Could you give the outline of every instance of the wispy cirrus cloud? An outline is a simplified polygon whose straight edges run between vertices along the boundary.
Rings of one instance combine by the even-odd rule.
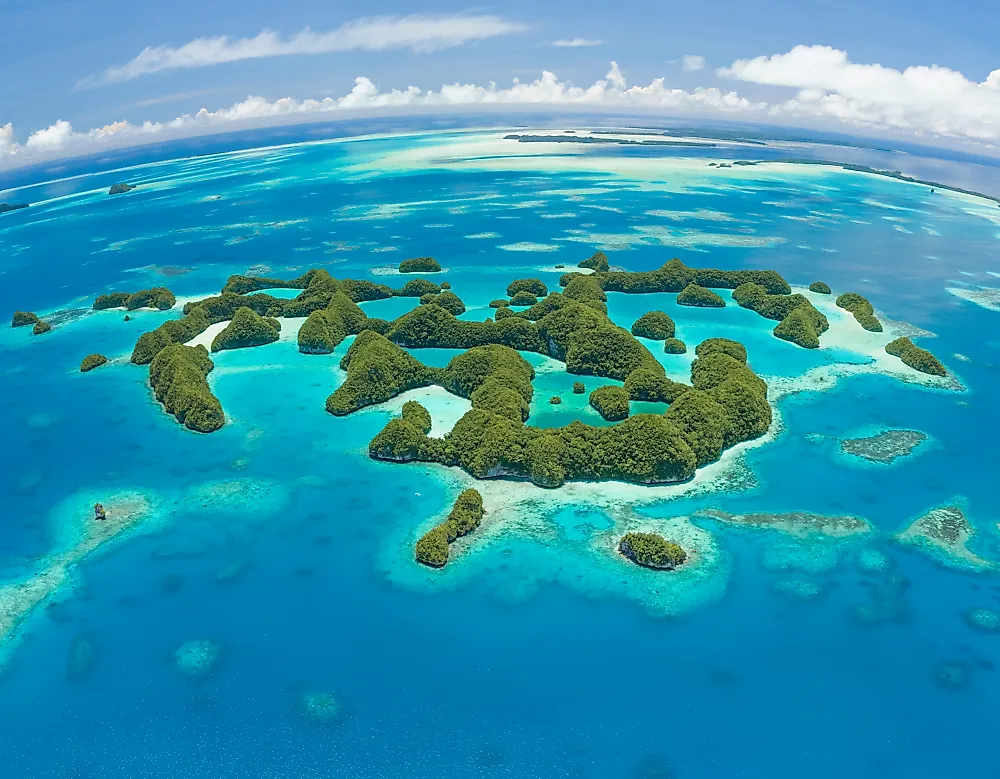
[[[391,49],[407,49],[417,53],[425,53],[526,30],[526,24],[489,14],[455,14],[433,15],[415,15],[359,18],[326,32],[316,32],[307,28],[287,38],[267,29],[253,37],[233,38],[223,36],[198,38],[178,47],[164,45],[146,48],[126,64],[108,68],[103,73],[80,80],[78,87],[91,87],[131,80],[166,70],[196,68],[244,60],[295,55],[310,55],[361,50],[376,51]]]
[[[846,52],[826,46],[799,46],[786,53],[739,60],[718,71],[719,75],[749,83],[798,89],[797,96],[770,108],[771,115],[821,117],[849,124],[906,131],[911,133],[962,138],[979,141],[1000,141],[1000,69],[992,71],[982,83],[971,80],[958,71],[935,65],[909,67],[902,71],[876,64],[853,63]]]
[[[594,39],[579,38],[565,39],[554,40],[551,45],[557,47],[594,47],[603,45],[603,41]]]

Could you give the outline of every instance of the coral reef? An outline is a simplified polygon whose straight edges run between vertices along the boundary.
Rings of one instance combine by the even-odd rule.
[[[185,676],[198,678],[206,676],[213,672],[221,659],[222,651],[219,645],[209,639],[192,639],[185,642],[172,653],[173,662],[176,670]]]
[[[883,431],[871,436],[840,440],[840,448],[844,453],[876,463],[889,464],[901,457],[907,456],[917,447],[929,437],[920,431],[892,429]]]

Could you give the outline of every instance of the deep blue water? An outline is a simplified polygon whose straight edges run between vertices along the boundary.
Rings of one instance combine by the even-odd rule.
[[[363,450],[390,414],[378,409],[339,419],[323,411],[347,342],[330,356],[300,356],[293,341],[217,355],[211,381],[230,422],[208,437],[185,432],[152,401],[143,368],[117,363],[81,376],[76,369],[84,354],[127,355],[139,334],[177,312],[67,316],[46,336],[0,329],[0,396],[5,418],[0,580],[27,576],[59,540],[61,504],[82,492],[141,488],[174,502],[162,530],[125,541],[84,561],[65,600],[30,615],[0,681],[0,760],[4,777],[312,777],[832,777],[995,776],[1000,635],[973,631],[961,616],[970,607],[1000,608],[1000,575],[949,570],[888,537],[930,508],[960,502],[979,531],[975,551],[1000,561],[995,442],[1000,436],[997,314],[953,297],[946,286],[1000,286],[1000,211],[909,185],[837,171],[799,171],[736,181],[720,171],[642,178],[541,156],[530,170],[488,161],[455,162],[442,139],[419,137],[294,146],[139,165],[124,176],[140,188],[112,199],[104,191],[123,174],[103,172],[24,190],[33,207],[0,217],[0,312],[86,310],[100,291],[167,285],[179,296],[207,296],[230,275],[263,264],[282,277],[323,266],[335,276],[399,282],[385,271],[408,256],[435,255],[475,320],[517,275],[538,276],[555,289],[561,271],[603,246],[614,264],[640,271],[677,255],[692,265],[775,268],[796,285],[819,279],[867,295],[883,314],[934,333],[923,340],[967,386],[968,392],[931,391],[884,376],[847,377],[825,394],[799,394],[781,402],[786,431],[747,456],[757,487],[660,503],[642,512],[663,519],[710,507],[732,512],[797,510],[863,516],[880,531],[864,543],[801,542],[775,532],[741,530],[700,519],[724,548],[720,596],[670,618],[650,611],[648,576],[588,551],[586,540],[612,523],[593,507],[568,505],[549,518],[551,533],[532,538],[515,532],[435,575],[397,551],[454,500],[454,490],[435,468],[370,462]],[[758,373],[787,377],[849,356],[802,350],[771,337],[769,322],[732,305],[721,311],[680,311],[669,296],[610,296],[609,313],[624,326],[651,308],[669,311],[689,345],[716,334],[741,338]],[[932,440],[892,466],[861,465],[838,454],[836,441],[876,427],[920,429]],[[599,423],[568,374],[537,369],[531,424]],[[206,679],[183,678],[170,656],[187,639],[217,641],[222,662]],[[332,729],[311,724],[296,709],[297,693],[315,688],[338,695],[350,716]],[[82,679],[67,678],[70,643],[82,633],[92,638],[97,661]],[[230,501],[203,499],[205,484],[235,481],[241,490]],[[365,303],[372,316],[396,317],[415,301]],[[407,168],[387,163],[428,145],[441,150]],[[691,357],[656,354],[670,370],[684,376]],[[446,350],[421,350],[417,356],[439,366],[453,356]],[[859,564],[874,549],[889,561],[877,572]],[[940,670],[948,662],[964,677],[961,684],[941,683]],[[592,156],[619,162],[635,152],[603,148]]]

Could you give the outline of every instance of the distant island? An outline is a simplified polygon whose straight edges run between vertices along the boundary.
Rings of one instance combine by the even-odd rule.
[[[4,203],[0,203],[0,214],[11,212],[27,208],[30,206],[26,203],[12,204]]]
[[[127,183],[116,183],[110,187],[108,194],[110,195],[114,195],[126,193],[136,188],[136,185],[131,185]]]
[[[900,181],[917,184],[981,198],[992,201],[1000,205],[1000,197],[955,186],[908,176],[899,171],[893,171],[875,168],[869,166],[832,161],[801,158],[774,160],[736,160],[733,164],[739,166],[752,166],[776,162],[785,164],[814,165],[837,167],[849,171],[869,174],[889,178]]]
[[[521,135],[513,134],[504,136],[504,140],[513,140],[523,143],[565,143],[646,146],[713,148],[718,147],[718,144],[710,142],[675,140],[663,140],[647,139],[637,140],[626,138],[593,137],[602,134],[596,132],[592,135],[581,136],[577,135]]]

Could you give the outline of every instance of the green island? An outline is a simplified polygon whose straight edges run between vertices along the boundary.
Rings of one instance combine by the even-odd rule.
[[[811,292],[828,295],[832,293],[830,286],[826,283],[821,281],[817,281],[810,284],[808,288]]]
[[[180,344],[172,344],[160,350],[150,364],[149,374],[150,384],[157,400],[164,404],[165,409],[187,428],[199,432],[213,432],[224,425],[224,415],[220,402],[210,391],[207,381],[207,374],[215,367],[203,345],[191,347]]]
[[[401,262],[398,267],[399,273],[430,273],[442,271],[442,268],[436,260],[430,257],[422,257],[418,258],[408,259]]]
[[[216,352],[228,349],[244,348],[263,345],[277,341],[280,335],[280,324],[276,319],[268,317],[262,317],[250,308],[240,307],[234,314],[228,325],[216,335],[211,344],[211,351]]]
[[[10,204],[8,203],[0,203],[0,214],[21,210],[29,207],[29,204],[25,203]]]
[[[887,353],[900,359],[903,363],[916,370],[930,375],[945,376],[947,371],[937,358],[930,352],[913,344],[908,337],[899,337],[888,343],[884,348]]]
[[[863,328],[871,332],[882,332],[883,329],[881,323],[874,314],[874,309],[871,303],[864,297],[856,293],[848,292],[837,297],[836,302],[837,306],[851,313]]]
[[[418,562],[431,567],[440,568],[447,564],[449,557],[449,544],[478,528],[485,512],[481,495],[476,489],[466,489],[457,498],[451,511],[445,521],[436,526],[422,536],[415,544],[415,557]]]
[[[560,405],[562,402],[561,396],[555,395],[550,397],[549,402],[552,405]]]
[[[652,311],[644,314],[632,324],[631,331],[633,335],[644,338],[663,341],[674,338],[676,330],[675,323],[669,315],[661,311]]]
[[[622,537],[619,543],[619,551],[624,557],[641,566],[658,570],[672,570],[683,564],[687,559],[687,554],[683,548],[655,533],[629,532]]]
[[[11,327],[21,327],[35,324],[40,320],[34,312],[15,311],[11,321]]]
[[[676,301],[678,305],[694,307],[725,307],[725,301],[718,294],[711,290],[691,282],[677,296]]]
[[[597,251],[589,258],[580,262],[577,267],[592,270],[600,273],[604,273],[610,270],[608,259],[604,252]]]
[[[521,290],[513,294],[509,302],[509,306],[532,306],[538,303],[537,297],[530,292]]]
[[[93,305],[93,310],[104,310],[114,308],[124,308],[129,311],[141,308],[154,308],[162,311],[171,309],[176,303],[176,297],[168,288],[158,287],[132,293],[124,292],[115,292],[98,295]]]
[[[127,183],[116,183],[111,186],[108,193],[110,195],[114,195],[126,193],[136,188],[136,185],[132,185]]]
[[[534,278],[524,278],[515,280],[509,283],[506,289],[507,297],[512,297],[521,292],[526,292],[534,297],[545,297],[548,293],[548,288],[541,280]]]
[[[753,311],[766,318],[780,322],[771,333],[777,337],[806,348],[818,348],[820,344],[819,336],[830,328],[826,317],[814,307],[805,296],[798,294],[771,294],[762,286],[756,283],[748,282],[737,287],[732,294],[733,299],[742,307]]]
[[[613,385],[606,385],[597,388],[590,393],[589,403],[606,421],[620,421],[627,418],[630,412],[629,401],[629,393],[624,388]]]
[[[572,390],[574,394],[585,394],[586,390],[586,387],[584,383],[576,380],[573,384]]]
[[[48,332],[52,329],[51,325],[38,317],[33,312],[15,311],[12,318],[11,327],[20,327],[33,325],[32,332],[35,336]]]
[[[664,352],[668,354],[673,354],[678,355],[687,353],[687,347],[685,343],[679,339],[675,338],[667,338],[664,342]]]
[[[97,353],[93,353],[83,358],[80,367],[80,372],[85,373],[105,364],[108,360],[104,355]]]
[[[426,294],[420,297],[420,305],[428,305],[433,304],[439,306],[453,315],[457,316],[465,312],[466,308],[463,301],[454,293],[448,290],[435,294]]]

